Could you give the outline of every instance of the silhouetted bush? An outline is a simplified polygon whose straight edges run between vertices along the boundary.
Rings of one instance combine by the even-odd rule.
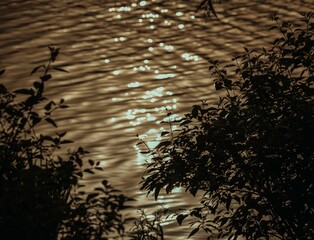
[[[47,65],[42,65],[33,69],[32,74],[43,69],[43,74],[33,83],[33,87],[28,89],[20,89],[10,92],[4,85],[0,83],[0,239],[7,240],[28,239],[37,240],[50,239],[108,239],[104,236],[112,233],[119,235],[123,233],[125,221],[122,216],[121,210],[126,208],[125,203],[130,200],[109,185],[106,180],[102,180],[102,186],[94,189],[91,193],[85,193],[79,182],[86,174],[94,174],[94,171],[102,171],[100,163],[83,157],[89,152],[80,147],[74,150],[63,151],[64,145],[72,142],[63,138],[67,132],[57,132],[53,134],[46,132],[38,132],[37,127],[44,124],[54,128],[58,128],[52,116],[57,109],[67,108],[62,98],[58,103],[51,101],[44,96],[45,84],[52,79],[51,71],[66,71],[53,65],[60,50],[50,47],[50,59]],[[2,76],[5,70],[0,70]]]
[[[167,210],[168,209],[161,209],[157,210],[150,216],[146,214],[144,210],[140,209],[140,215],[136,218],[131,229],[130,230],[130,240],[164,240],[164,236],[163,229],[161,225],[162,221],[161,218],[166,214]]]
[[[209,69],[217,90],[221,96],[216,106],[208,106],[205,101],[200,105],[193,106],[192,111],[179,120],[170,121],[170,130],[162,133],[163,140],[153,149],[149,149],[151,156],[140,189],[153,192],[157,200],[160,191],[164,189],[169,194],[174,188],[181,187],[195,196],[198,191],[202,196],[200,200],[200,207],[189,210],[189,214],[181,214],[176,217],[180,225],[186,217],[196,217],[190,237],[203,228],[209,237],[214,236],[220,239],[226,238],[234,240],[239,238],[252,239],[283,239],[288,240],[313,239],[314,184],[313,186],[314,166],[313,158],[314,134],[313,122],[314,42],[313,37],[314,25],[311,21],[312,13],[303,14],[301,27],[294,27],[288,22],[281,23],[279,18],[274,14],[275,25],[271,28],[277,30],[283,35],[275,40],[270,49],[254,50],[245,49],[244,53],[235,55],[232,63],[221,67],[218,61],[211,60]]]

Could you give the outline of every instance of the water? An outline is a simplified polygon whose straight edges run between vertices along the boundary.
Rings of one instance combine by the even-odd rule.
[[[244,46],[251,47],[266,46],[272,39],[273,33],[267,32],[271,23],[269,16],[274,10],[286,19],[297,19],[299,12],[314,9],[310,0],[298,1],[294,0],[262,1],[235,0],[225,1],[215,6],[221,21],[206,21],[200,16],[194,17],[194,10],[200,1],[169,0],[141,1],[87,0],[83,1],[65,0],[39,0],[35,1],[1,0],[0,5],[0,62],[7,70],[3,80],[12,89],[29,85],[35,79],[28,76],[33,67],[43,63],[47,58],[48,50],[46,45],[53,45],[62,49],[57,65],[64,67],[69,73],[54,73],[54,80],[49,83],[47,94],[53,99],[64,98],[71,107],[62,111],[57,118],[58,125],[69,132],[68,137],[91,152],[90,158],[101,161],[106,170],[102,176],[98,175],[88,181],[91,187],[103,176],[126,194],[137,199],[136,206],[155,209],[161,204],[167,207],[190,207],[197,201],[180,193],[162,197],[156,202],[139,191],[138,183],[144,169],[141,165],[145,157],[138,152],[135,146],[137,133],[151,141],[155,140],[165,125],[158,124],[166,114],[166,108],[177,114],[187,112],[193,104],[197,104],[203,99],[207,99],[209,103],[214,103],[217,96],[213,90],[213,83],[208,74],[208,58],[216,58],[226,62],[234,51],[241,51]],[[175,223],[165,227],[166,239],[186,239],[189,229],[177,228]],[[203,239],[200,235],[193,239]]]

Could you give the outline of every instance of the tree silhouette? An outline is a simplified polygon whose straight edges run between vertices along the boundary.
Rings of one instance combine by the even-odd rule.
[[[206,102],[193,106],[192,111],[179,120],[170,120],[170,130],[161,133],[163,140],[153,149],[149,149],[151,156],[140,188],[154,194],[157,200],[160,191],[164,189],[169,194],[175,187],[181,187],[195,196],[198,191],[202,195],[200,202],[201,206],[190,210],[188,214],[181,214],[176,217],[180,225],[186,217],[194,217],[192,236],[202,229],[208,234],[209,238],[213,236],[235,240],[241,237],[247,239],[271,239],[294,240],[313,239],[314,233],[313,213],[314,209],[314,187],[313,183],[314,167],[313,151],[314,141],[313,89],[314,75],[314,42],[313,38],[314,24],[311,20],[313,13],[302,15],[302,27],[295,28],[288,22],[283,22],[274,14],[275,25],[271,28],[277,30],[283,35],[274,41],[271,49],[251,50],[245,48],[245,52],[234,57],[232,63],[221,67],[219,61],[211,60],[209,69],[217,91],[222,94],[216,106],[208,106]],[[140,144],[147,145],[141,140]],[[173,130],[175,124],[177,129]]]
[[[51,127],[57,130],[57,125],[52,116],[56,110],[68,107],[62,98],[59,102],[51,101],[44,96],[46,82],[52,79],[51,71],[66,71],[53,65],[60,50],[50,46],[50,59],[47,64],[34,68],[32,74],[43,69],[43,74],[33,83],[33,87],[28,89],[20,89],[10,92],[4,85],[0,83],[0,239],[11,240],[24,239],[28,240],[59,239],[65,240],[88,239],[106,239],[106,234],[113,233],[119,235],[123,233],[125,220],[123,218],[121,211],[127,207],[125,203],[130,200],[116,190],[105,180],[94,191],[85,193],[79,181],[86,174],[94,174],[94,171],[103,171],[98,162],[84,158],[87,152],[81,147],[63,152],[64,145],[73,142],[63,138],[67,132],[56,132],[55,134],[39,133],[36,126],[46,124],[47,131]],[[5,70],[0,70],[0,76],[4,74]]]

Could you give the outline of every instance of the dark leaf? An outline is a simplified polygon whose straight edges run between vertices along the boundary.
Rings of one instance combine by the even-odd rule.
[[[187,217],[189,216],[186,214],[179,214],[176,219],[179,225],[182,225],[183,220]]]
[[[86,169],[83,171],[90,174],[94,174],[94,172],[90,169]]]
[[[30,74],[31,76],[33,74],[42,67],[46,67],[44,65],[40,65],[40,66],[35,67]]]
[[[0,94],[4,94],[7,93],[7,88],[2,84],[0,84]]]
[[[189,238],[196,234],[199,230],[199,228],[195,228],[189,235],[188,238]]]
[[[157,201],[159,193],[161,189],[160,185],[159,187],[158,185],[155,189],[154,194],[155,200]]]
[[[89,193],[86,199],[86,202],[88,202],[93,199],[97,197],[98,195],[99,197],[99,193],[91,193],[90,195]]]
[[[58,71],[69,73],[68,72],[68,71],[62,68],[56,67],[51,68]]]
[[[46,121],[52,125],[57,128],[57,123],[56,125],[55,121],[50,118],[45,118],[45,122]]]
[[[30,95],[34,95],[34,90],[32,89],[17,89],[19,90],[15,90],[14,93],[21,94]]]
[[[161,133],[161,136],[164,136],[169,134],[169,132],[167,131],[165,131]]]
[[[39,78],[44,82],[50,80],[52,78],[51,74],[46,74],[48,75],[45,75]]]

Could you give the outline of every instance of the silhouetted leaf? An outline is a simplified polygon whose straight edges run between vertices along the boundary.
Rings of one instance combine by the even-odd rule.
[[[192,230],[188,237],[189,238],[196,234],[199,230],[199,228],[196,228]]]
[[[50,80],[52,78],[51,74],[46,74],[48,75],[41,76],[40,79],[44,82]]]
[[[179,214],[176,219],[179,225],[182,225],[183,220],[187,217],[189,216],[186,214]]]
[[[161,187],[160,186],[156,186],[154,193],[155,200],[157,201],[159,193],[161,189]]]
[[[58,71],[69,73],[68,72],[68,71],[62,68],[56,67],[51,68]]]
[[[57,128],[57,123],[56,125],[55,121],[50,118],[45,118],[45,122],[46,121],[52,125]]]
[[[99,193],[91,193],[90,195],[89,193],[86,199],[86,202],[88,202],[95,198],[99,196]]]
[[[44,69],[45,65],[41,65],[36,67],[35,67],[30,74],[31,76],[33,74],[38,70],[43,67]]]
[[[91,174],[95,174],[93,173],[95,172],[90,169],[85,169],[84,172]]]
[[[32,89],[17,89],[19,90],[15,90],[14,93],[28,95],[34,95],[34,90]]]
[[[7,93],[7,88],[2,84],[0,84],[0,94],[4,94]]]

